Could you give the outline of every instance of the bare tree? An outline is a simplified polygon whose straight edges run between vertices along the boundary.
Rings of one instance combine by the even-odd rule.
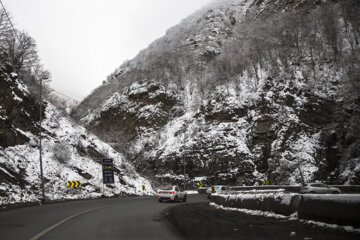
[[[33,38],[30,37],[27,33],[23,32],[18,32],[17,37],[13,37],[6,40],[6,44],[7,52],[10,62],[14,66],[16,71],[18,71],[29,68],[33,66],[38,62],[38,57],[36,48],[36,44]]]
[[[338,18],[337,13],[333,7],[329,6],[324,6],[324,7],[320,9],[321,18],[323,22],[322,25],[323,29],[323,34],[328,43],[332,49],[333,51],[335,61],[337,61],[341,52],[341,46],[338,45],[341,43],[339,33]]]

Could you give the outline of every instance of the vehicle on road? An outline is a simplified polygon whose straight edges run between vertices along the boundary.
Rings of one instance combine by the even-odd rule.
[[[321,183],[309,183],[311,184],[306,184],[306,185],[301,187],[300,192],[301,193],[308,193],[325,194],[329,194],[327,193],[333,194],[337,194],[341,193],[341,190],[335,187],[331,187],[325,184]]]
[[[164,200],[167,200],[176,202],[181,200],[184,202],[186,202],[187,198],[187,193],[181,190],[178,186],[174,185],[167,185],[163,187],[162,187],[157,191],[158,195],[158,201],[161,202]]]
[[[206,191],[207,197],[210,198],[212,194],[216,194],[215,193],[219,194],[223,194],[228,192],[229,190],[230,189],[226,186],[222,185],[216,185],[209,187]]]

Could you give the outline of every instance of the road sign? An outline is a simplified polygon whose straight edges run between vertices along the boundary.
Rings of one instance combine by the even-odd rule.
[[[142,185],[142,189],[144,192],[145,189],[145,185]]]
[[[203,187],[203,185],[201,181],[199,182],[198,183],[198,187],[200,187],[198,188]]]
[[[114,175],[113,164],[113,160],[111,159],[102,159],[103,178],[103,183],[106,184],[113,184],[114,182]]]
[[[264,181],[264,185],[269,185],[269,182],[266,178]]]
[[[81,185],[80,181],[67,181],[67,186],[70,187],[80,187]]]

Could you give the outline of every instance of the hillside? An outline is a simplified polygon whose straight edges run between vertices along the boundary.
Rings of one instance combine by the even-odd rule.
[[[318,180],[330,183],[351,184],[360,183],[360,140],[358,136],[360,112],[359,78],[360,74],[359,47],[360,20],[357,13],[360,9],[357,1],[325,1],[225,0],[215,2],[185,19],[178,25],[168,30],[165,36],[157,40],[131,60],[124,63],[98,88],[83,101],[73,113],[74,117],[124,155],[127,159],[135,164],[136,169],[159,181],[183,182],[185,172],[189,183],[202,179],[208,183],[221,183],[243,185],[261,184],[265,178],[273,184],[296,184]]]
[[[42,139],[45,188],[47,200],[55,200],[89,198],[95,198],[103,196],[138,195],[146,195],[154,193],[149,181],[142,177],[134,170],[133,166],[126,161],[123,156],[108,145],[82,127],[74,123],[53,105],[45,100],[45,109],[43,113],[43,135]],[[38,138],[39,104],[37,100],[33,98],[26,86],[10,64],[6,63],[0,67],[0,192],[0,205],[30,202],[37,202],[41,198]],[[102,169],[101,158],[114,158],[115,174],[115,185],[108,185],[102,192]],[[80,181],[82,185],[81,191],[67,187],[67,181]],[[146,191],[141,190],[142,185],[146,185]]]

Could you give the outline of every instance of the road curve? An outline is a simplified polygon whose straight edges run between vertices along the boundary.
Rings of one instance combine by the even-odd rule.
[[[4,211],[0,212],[0,239],[30,239],[34,240],[39,239],[84,239],[88,240],[95,239],[179,239],[179,237],[166,222],[162,219],[161,215],[164,209],[183,203],[159,203],[155,197],[130,197],[128,198],[88,200],[51,204],[42,206],[30,207]],[[190,195],[187,202],[202,202],[206,201],[205,196],[194,195]]]

